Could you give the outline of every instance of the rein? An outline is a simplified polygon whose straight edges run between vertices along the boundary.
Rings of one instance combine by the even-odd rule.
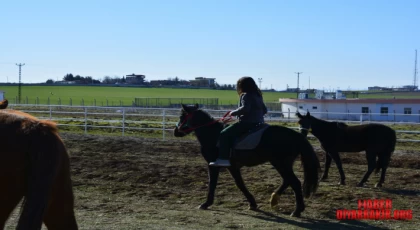
[[[194,131],[195,130],[202,127],[211,125],[216,123],[220,121],[224,123],[225,124],[231,121],[234,118],[231,116],[228,117],[228,116],[231,111],[228,111],[223,117],[205,124],[193,127],[186,129],[182,129],[183,125],[188,121],[188,119],[192,117],[194,112],[192,113],[187,114],[187,115],[183,122],[178,126],[178,130],[185,133],[186,132]]]
[[[311,128],[307,128],[299,127],[299,130],[305,130],[309,132],[312,132],[312,128],[310,127]]]

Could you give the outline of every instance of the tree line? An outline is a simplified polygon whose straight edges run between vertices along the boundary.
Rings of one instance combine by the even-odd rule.
[[[112,77],[110,76],[104,76],[102,80],[98,80],[94,79],[90,76],[86,76],[74,75],[71,73],[67,73],[62,79],[62,81],[70,82],[74,82],[76,84],[123,84],[127,83],[126,78],[117,76]],[[159,81],[159,86],[186,86],[190,85],[190,81],[181,79],[177,77],[173,78],[168,78],[165,80]],[[214,85],[210,85],[209,87],[214,89],[229,90],[235,89],[235,84],[219,84],[215,81]],[[52,79],[48,79],[45,84],[53,84],[57,82]],[[146,85],[153,85],[149,82],[145,81],[141,84]]]

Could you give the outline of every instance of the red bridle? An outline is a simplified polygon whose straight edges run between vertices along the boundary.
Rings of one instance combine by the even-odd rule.
[[[190,113],[187,114],[183,121],[178,127],[178,131],[186,133],[197,129],[201,127],[208,126],[216,123],[220,121],[224,122],[222,123],[227,123],[231,121],[233,118],[232,116],[228,116],[231,111],[228,111],[223,117],[205,124],[193,127],[187,128],[189,129],[182,129],[183,126],[188,120],[190,118],[193,116],[194,112]]]

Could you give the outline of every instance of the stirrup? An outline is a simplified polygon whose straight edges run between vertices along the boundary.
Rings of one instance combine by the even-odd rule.
[[[215,160],[217,161],[211,162],[209,164],[210,166],[221,167],[230,167],[231,165],[229,160],[219,159]]]

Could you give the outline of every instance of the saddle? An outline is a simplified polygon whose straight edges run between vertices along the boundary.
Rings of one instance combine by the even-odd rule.
[[[258,145],[264,132],[270,125],[269,125],[265,123],[261,123],[237,139],[234,144],[233,150],[248,150],[255,149]]]
[[[337,122],[337,126],[339,129],[343,129],[347,127],[348,127],[348,125],[342,122]]]

